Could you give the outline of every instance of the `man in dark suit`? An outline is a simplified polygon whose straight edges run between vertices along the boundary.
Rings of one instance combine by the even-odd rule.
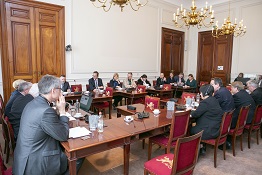
[[[174,77],[175,84],[176,82],[178,86],[183,86],[185,83],[185,81],[183,77],[184,77],[184,73],[180,73],[180,74]]]
[[[232,111],[235,107],[234,100],[232,95],[228,89],[224,87],[223,88],[223,83],[221,79],[219,78],[212,78],[210,83],[214,88],[214,92],[215,90],[214,96],[218,101],[223,111],[226,112]]]
[[[71,88],[70,87],[69,82],[66,81],[66,79],[65,75],[61,75],[60,78],[61,82],[62,82],[61,86],[61,90],[64,92],[66,92],[70,91]]]
[[[164,77],[164,73],[161,73],[159,78],[157,79],[156,86],[160,87],[158,86],[165,84],[166,84],[166,78]]]
[[[5,115],[9,118],[11,116],[10,113],[13,103],[15,100],[17,98],[25,95],[28,94],[29,91],[32,86],[32,83],[28,82],[22,82],[18,87],[18,93],[14,94],[9,100],[6,105],[5,111]]]
[[[68,118],[65,111],[65,99],[61,93],[61,84],[60,79],[50,75],[44,75],[38,84],[39,92],[40,95],[26,105],[22,114],[15,152],[14,153],[13,174],[17,175],[30,174],[64,174],[67,170],[67,157],[62,151],[60,141],[67,141],[69,133]],[[50,104],[56,101],[56,105],[57,111],[50,107]]]
[[[252,97],[248,94],[244,88],[244,87],[243,83],[239,81],[236,81],[231,84],[231,91],[233,95],[235,106],[236,109],[235,110],[233,114],[232,122],[231,124],[231,128],[235,128],[237,123],[238,118],[241,107],[251,105],[249,111],[247,118],[247,119],[246,123],[249,124],[251,123],[254,115],[254,113],[256,106],[255,102]]]
[[[257,82],[254,80],[249,80],[247,83],[248,90],[252,93],[250,94],[251,96],[254,100],[256,104],[256,105],[261,104],[262,104],[262,88],[259,88]]]
[[[103,88],[103,83],[101,78],[97,78],[99,77],[99,73],[96,71],[94,71],[93,74],[93,78],[89,79],[89,90],[92,91],[96,90],[97,89],[103,89],[104,87]]]

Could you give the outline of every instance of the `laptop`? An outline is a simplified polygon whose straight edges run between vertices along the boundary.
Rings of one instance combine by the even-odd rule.
[[[92,97],[88,95],[82,95],[80,101],[80,109],[81,109],[87,112],[89,111],[92,103],[93,97]]]

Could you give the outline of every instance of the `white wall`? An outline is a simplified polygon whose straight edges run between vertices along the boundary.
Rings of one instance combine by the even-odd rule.
[[[125,6],[123,13],[118,6],[113,6],[109,12],[105,12],[101,9],[95,8],[89,0],[41,0],[41,1],[65,6],[65,25],[66,37],[65,44],[72,44],[73,52],[66,52],[66,72],[67,78],[72,84],[75,79],[77,83],[85,85],[90,77],[93,71],[96,70],[100,72],[100,77],[103,78],[104,84],[110,80],[114,72],[119,72],[121,80],[125,78],[127,72],[132,71],[136,80],[141,74],[146,73],[150,80],[154,79],[159,76],[161,59],[161,28],[163,27],[185,31],[185,37],[186,49],[184,55],[184,74],[192,73],[196,75],[197,59],[197,54],[198,32],[208,29],[204,29],[199,30],[195,27],[192,27],[188,30],[175,28],[172,22],[173,13],[181,4],[175,5],[159,0],[149,0],[149,4],[142,8],[137,12],[131,10],[130,6]],[[259,20],[262,15],[262,0],[251,0],[247,1],[241,0],[231,0],[231,10],[232,18],[244,19],[244,23],[247,27],[247,33],[244,37],[234,39],[232,67],[232,79],[240,72],[243,72],[250,76],[261,73],[260,64],[260,54],[262,35],[260,31],[262,24]],[[215,12],[216,19],[221,23],[228,15],[228,3],[224,3],[220,5],[212,5]],[[2,75],[0,81],[0,92],[2,89]]]

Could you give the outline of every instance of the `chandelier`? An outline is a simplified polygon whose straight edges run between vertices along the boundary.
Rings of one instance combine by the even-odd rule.
[[[243,36],[246,32],[246,26],[243,25],[243,20],[240,21],[238,25],[237,26],[237,21],[236,17],[235,20],[234,25],[232,22],[231,24],[230,15],[230,0],[229,3],[229,14],[227,18],[228,19],[224,19],[224,23],[222,25],[220,29],[219,29],[218,25],[218,21],[216,21],[216,25],[212,27],[212,36],[218,38],[219,36],[228,35],[233,35],[235,37],[239,36]]]
[[[206,2],[205,8],[202,8],[201,11],[196,11],[197,7],[195,5],[195,1],[193,0],[192,1],[191,11],[187,12],[186,13],[186,9],[183,9],[183,5],[181,3],[181,8],[178,8],[176,13],[173,14],[173,21],[176,27],[183,28],[181,27],[186,26],[189,30],[190,26],[194,26],[196,25],[198,29],[202,27],[200,26],[211,27],[214,22],[215,17],[214,16],[214,10],[212,10],[212,6],[211,5],[209,9]],[[205,23],[205,19],[210,18],[210,22],[209,23]]]
[[[145,6],[148,2],[148,0],[143,4],[140,2],[140,0],[90,0],[93,4],[95,7],[99,8],[103,8],[104,11],[107,12],[110,10],[112,5],[119,5],[120,9],[121,7],[121,12],[123,12],[123,8],[127,5],[129,4],[134,11],[138,11],[140,8],[141,7]],[[97,6],[96,3],[96,1],[99,3],[101,4]]]

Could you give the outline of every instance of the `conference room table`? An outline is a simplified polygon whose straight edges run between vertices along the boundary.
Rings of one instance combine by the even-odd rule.
[[[124,98],[127,98],[127,104],[133,104],[134,99],[143,98],[147,95],[147,92],[138,92],[137,90],[129,91],[131,92],[124,90],[114,90],[113,92],[113,96],[120,96]]]
[[[160,99],[165,98],[163,97],[172,98],[173,96],[173,89],[168,90],[162,89],[164,88],[160,89],[156,89],[153,87],[149,87],[151,88],[147,88],[146,91],[147,92],[150,94],[157,95],[158,95]]]
[[[135,113],[144,111],[145,107],[143,104],[134,104],[136,111],[128,110],[126,106],[117,107],[119,113],[127,115],[131,115],[135,118],[132,122],[128,123],[125,122],[123,117],[119,118],[114,118],[110,120],[104,120],[105,125],[103,133],[99,133],[94,130],[88,139],[78,138],[71,138],[66,141],[61,143],[65,150],[65,154],[67,155],[68,159],[70,174],[75,175],[76,173],[76,160],[79,158],[87,157],[87,156],[107,150],[118,147],[123,146],[124,167],[123,174],[128,175],[129,173],[130,144],[139,140],[147,138],[164,133],[164,132],[168,131],[168,127],[171,123],[174,111],[168,111],[165,109],[160,109],[160,115],[153,115],[152,111],[148,111],[150,114],[149,118],[142,119],[138,119]],[[83,121],[80,121],[80,126],[88,128],[88,124]]]

